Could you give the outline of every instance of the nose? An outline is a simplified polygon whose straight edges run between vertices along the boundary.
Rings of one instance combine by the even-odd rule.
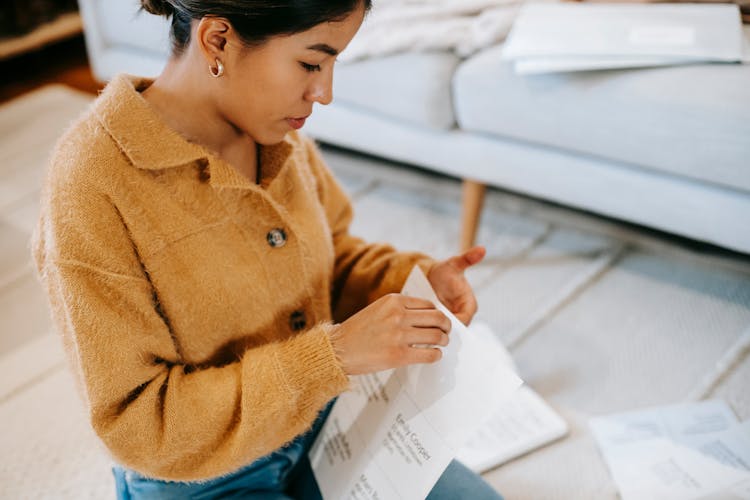
[[[333,80],[333,70],[318,72],[318,78],[313,79],[305,95],[306,100],[313,102],[317,102],[323,105],[330,104],[333,100],[333,92],[332,88]]]

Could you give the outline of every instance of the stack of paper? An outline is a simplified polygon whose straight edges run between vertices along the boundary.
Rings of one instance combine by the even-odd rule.
[[[525,74],[655,66],[711,62],[741,62],[746,56],[740,13],[736,4],[540,4],[532,3],[524,6],[514,24],[504,48],[503,58],[513,61],[517,73]]]
[[[729,407],[723,401],[707,401],[700,403],[664,407],[592,419],[590,423],[594,435],[620,493],[622,500],[713,500],[724,499],[729,500],[750,499],[750,420],[739,423]]]

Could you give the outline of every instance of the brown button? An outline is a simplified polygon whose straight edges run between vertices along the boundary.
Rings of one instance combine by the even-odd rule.
[[[304,312],[298,310],[291,313],[290,318],[290,326],[293,331],[298,331],[304,329],[306,325],[306,317]]]
[[[270,246],[274,248],[279,248],[285,245],[287,238],[286,234],[284,230],[280,228],[275,228],[268,232],[267,236],[267,240]]]

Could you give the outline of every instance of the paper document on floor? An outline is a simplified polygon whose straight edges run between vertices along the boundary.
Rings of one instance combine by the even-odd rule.
[[[414,267],[401,293],[430,300],[451,319],[450,344],[443,348],[443,358],[437,363],[426,365],[414,365],[384,372],[353,377],[354,388],[339,397],[309,454],[312,467],[323,497],[327,499],[351,498],[358,499],[402,499],[425,498],[460,448],[501,403],[521,386],[522,382],[508,365],[497,361],[504,354],[471,334],[438,300],[422,271]]]
[[[477,473],[482,473],[517,457],[555,441],[565,436],[569,429],[567,422],[540,396],[529,385],[523,385],[502,403],[487,420],[457,453],[457,459]],[[518,374],[518,370],[510,354],[489,326],[476,319],[469,329],[472,335],[487,343],[489,349],[495,350],[499,347],[505,355],[497,360],[504,363]]]
[[[750,420],[739,423],[729,407],[722,401],[717,400],[657,408],[591,419],[591,428],[623,500],[750,499]]]
[[[566,435],[568,431],[568,425],[540,396],[529,387],[524,385],[497,409],[490,418],[470,439],[459,451],[457,457],[461,462],[476,472],[481,473],[498,466],[510,460],[554,441]]]

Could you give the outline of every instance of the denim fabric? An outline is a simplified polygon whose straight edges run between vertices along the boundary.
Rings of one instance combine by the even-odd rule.
[[[282,448],[228,475],[201,482],[184,482],[164,481],[145,477],[133,471],[118,467],[114,468],[118,500],[181,500],[186,499],[201,500],[224,499],[280,500],[289,499],[322,500],[308,457],[307,453],[331,409],[332,401],[320,414],[313,426],[308,432],[299,436]],[[427,500],[453,500],[460,499],[483,500],[503,499],[477,475],[458,462],[453,460],[428,496]]]

